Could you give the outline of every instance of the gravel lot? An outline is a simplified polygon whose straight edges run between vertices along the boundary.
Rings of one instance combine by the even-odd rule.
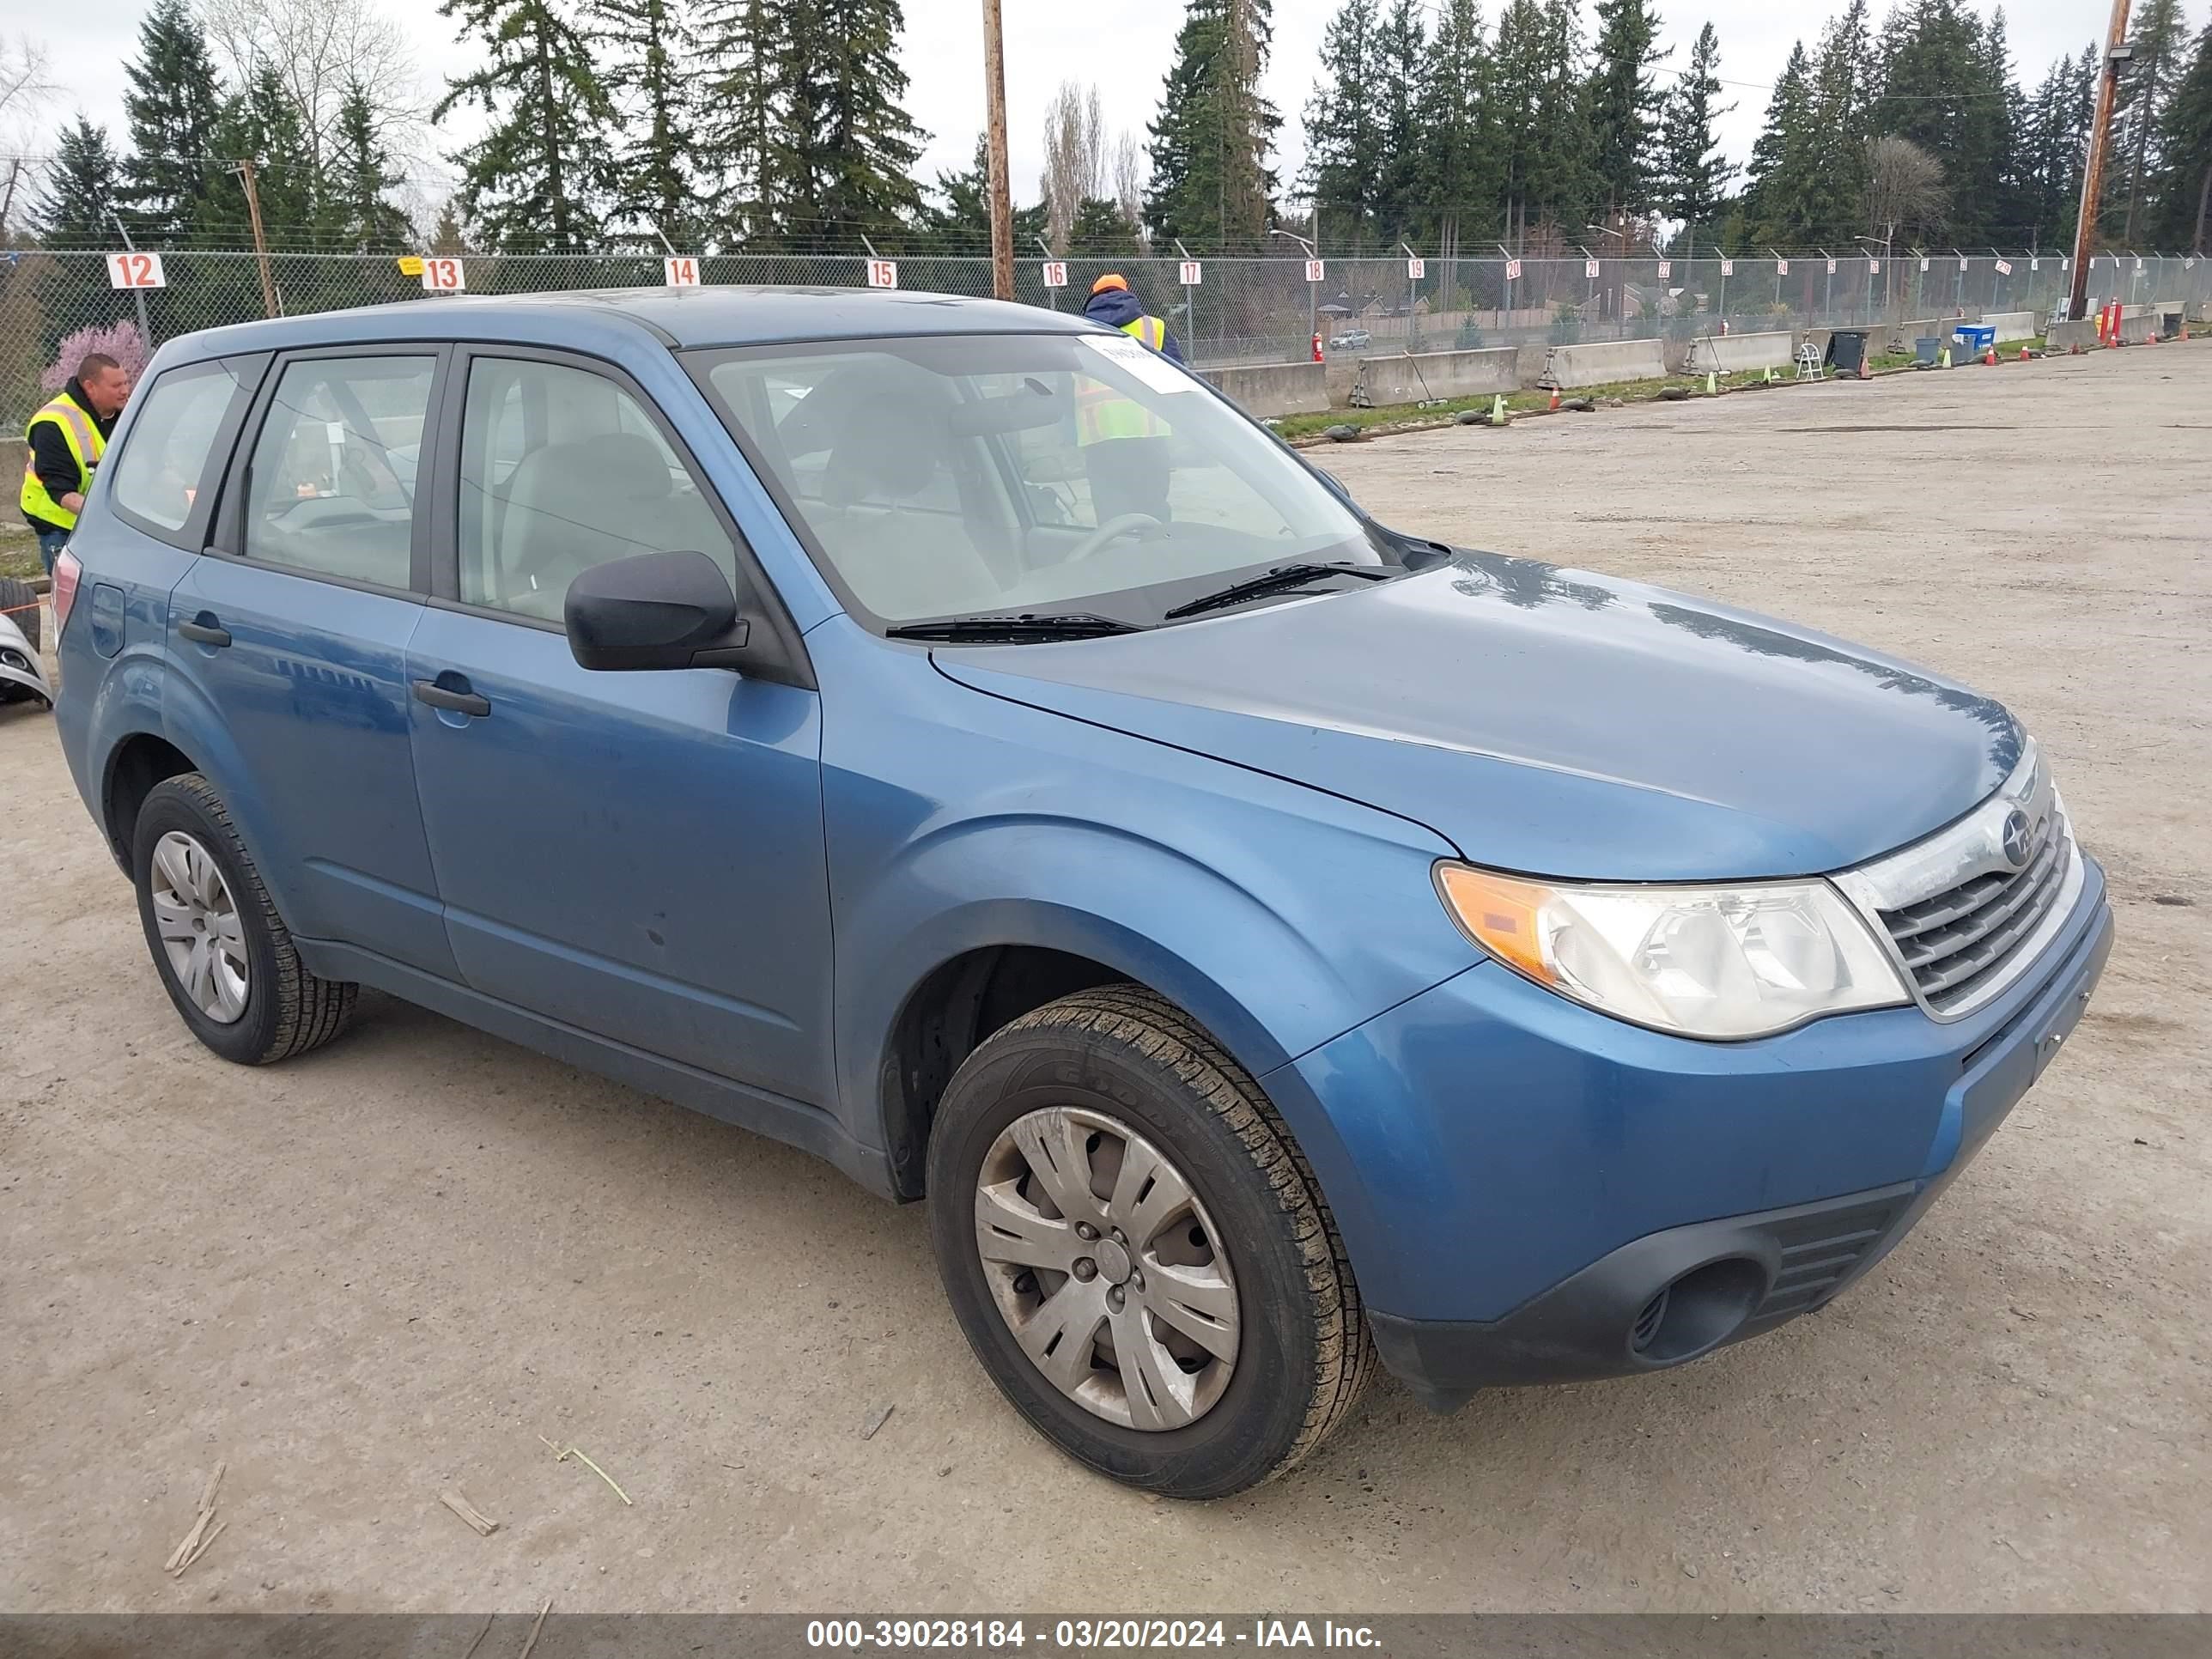
[[[1285,1482],[1209,1508],[1148,1502],[1079,1472],[1024,1429],[970,1360],[936,1288],[921,1210],[889,1208],[802,1156],[381,999],[333,1048],[263,1073],[227,1067],[188,1039],[148,964],[131,898],[71,789],[46,715],[0,710],[0,793],[10,868],[0,981],[0,1609],[686,1609],[959,1611],[2203,1609],[2212,1606],[2212,343],[1404,436],[1323,455],[1364,501],[1409,529],[1674,585],[1784,615],[1930,663],[2006,700],[2042,738],[2086,841],[2109,867],[2121,939],[2079,1037],[1933,1215],[1870,1278],[1823,1315],[1661,1379],[1492,1395],[1437,1419],[1386,1382],[1323,1453]],[[161,1571],[217,1459],[226,1531],[180,1581]],[[454,1482],[505,1525],[481,1540],[435,1501]],[[635,1501],[549,1454],[539,1436],[583,1448]]]

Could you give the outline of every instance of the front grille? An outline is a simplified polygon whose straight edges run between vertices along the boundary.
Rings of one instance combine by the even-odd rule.
[[[1942,1015],[1972,1001],[1978,991],[2004,969],[2048,912],[2062,890],[2073,856],[2070,833],[2063,814],[2054,809],[2044,822],[2040,840],[2028,849],[2028,862],[2020,870],[1999,870],[1976,875],[1929,897],[1878,915],[1927,1006]]]
[[[1907,1193],[1845,1209],[1831,1210],[1777,1224],[1771,1233],[1781,1248],[1782,1267],[1750,1318],[1755,1321],[1802,1312],[1830,1297],[1880,1242],[1911,1197]]]

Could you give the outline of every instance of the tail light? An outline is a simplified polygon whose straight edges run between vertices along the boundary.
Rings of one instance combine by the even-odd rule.
[[[55,638],[58,641],[64,629],[80,585],[82,572],[81,562],[65,549],[58,557],[52,572],[51,597],[55,621]]]

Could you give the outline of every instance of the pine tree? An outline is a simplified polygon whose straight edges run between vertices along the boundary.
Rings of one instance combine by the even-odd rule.
[[[404,183],[378,129],[374,106],[365,90],[356,82],[349,84],[339,103],[330,159],[325,169],[323,221],[328,234],[346,245],[379,250],[406,247],[413,242],[413,232],[406,214],[392,201],[390,193]]]
[[[2212,247],[2212,22],[2209,22],[2197,39],[2185,71],[2178,79],[2166,110],[2160,143],[2166,170],[2160,189],[2160,246],[2181,246],[2201,258]]]
[[[610,53],[602,76],[610,98],[628,117],[615,158],[616,189],[607,213],[610,225],[658,246],[656,232],[678,248],[694,247],[699,238],[699,212],[693,168],[696,146],[693,115],[692,75],[697,51],[684,0],[593,0],[593,37]]]
[[[1715,107],[1720,88],[1717,33],[1708,21],[1697,37],[1687,67],[1668,98],[1662,124],[1659,146],[1662,164],[1662,205],[1670,216],[1683,220],[1692,256],[1698,228],[1710,227],[1735,167],[1725,161],[1714,137],[1713,122],[1735,106]]]
[[[1873,118],[1873,104],[1880,74],[1870,47],[1867,0],[1851,0],[1823,32],[1811,76],[1810,148],[1804,181],[1807,231],[1820,241],[1846,240],[1862,230],[1860,207],[1864,195],[1867,142],[1879,131],[1888,131]]]
[[[1657,45],[1658,19],[1646,0],[1595,0],[1598,27],[1590,83],[1589,119],[1593,146],[1592,164],[1598,191],[1607,204],[1631,213],[1650,206],[1658,173],[1656,149],[1659,118],[1663,101],[1651,69],[1667,55]]]
[[[1378,183],[1376,160],[1382,150],[1379,18],[1377,0],[1346,0],[1323,32],[1320,67],[1324,78],[1317,83],[1305,113],[1307,157],[1304,185],[1318,209],[1344,239],[1356,243],[1375,209]]]
[[[1135,234],[1115,202],[1100,198],[1086,198],[1079,205],[1068,234],[1068,254],[1074,258],[1121,258],[1137,256],[1141,252]]]
[[[2026,188],[2021,149],[2026,105],[2016,82],[2009,51],[2006,15],[1999,5],[1982,28],[1980,52],[1972,78],[1979,96],[1970,96],[1966,106],[1966,172],[1955,177],[1957,187],[1982,193],[1986,204],[1981,231],[1992,241],[2016,242],[2032,234],[2032,220],[2025,210]]]
[[[1771,96],[1765,122],[1754,144],[1749,166],[1747,219],[1753,239],[1771,245],[1800,246],[1809,243],[1822,193],[1819,180],[1823,141],[1815,122],[1812,64],[1801,40],[1794,46]]]
[[[1510,0],[1500,16],[1493,56],[1493,101],[1500,112],[1497,207],[1502,238],[1520,246],[1528,223],[1551,218],[1579,225],[1589,210],[1594,186],[1592,134],[1577,18],[1570,0]]]
[[[483,245],[508,252],[582,252],[599,240],[602,204],[612,183],[607,132],[616,116],[586,36],[555,9],[555,0],[442,0],[441,15],[458,21],[464,39],[474,36],[487,44],[489,61],[469,75],[450,80],[430,116],[434,123],[464,103],[477,104],[491,119],[483,137],[452,158],[463,168],[460,210]]]
[[[1425,26],[1415,0],[1393,0],[1376,35],[1376,64],[1384,88],[1379,107],[1379,144],[1370,164],[1376,179],[1373,227],[1382,243],[1394,244],[1413,228],[1413,217],[1422,204],[1418,199],[1422,167],[1422,147],[1426,137],[1419,127],[1417,99],[1428,45]]]
[[[106,131],[80,113],[72,125],[63,131],[40,194],[31,205],[31,222],[45,246],[51,248],[111,248],[116,234],[109,216],[117,205],[122,185],[121,164],[109,146]]]
[[[1189,0],[1151,134],[1152,178],[1145,204],[1145,222],[1156,235],[1248,247],[1262,240],[1269,226],[1274,178],[1266,162],[1280,117],[1258,90],[1272,31],[1270,0]]]
[[[918,215],[919,251],[949,255],[973,255],[989,252],[990,236],[988,143],[986,136],[979,133],[969,168],[939,174],[932,193],[940,200],[923,204]],[[1027,208],[1014,206],[1012,217],[1013,237],[1017,248],[1033,247],[1036,239],[1047,234],[1049,208],[1042,201]]]
[[[698,137],[714,209],[709,216],[716,235],[725,246],[769,244],[777,237],[781,214],[794,188],[795,161],[783,112],[792,100],[793,30],[789,0],[703,0],[697,21],[699,69],[704,85]]]
[[[123,167],[122,204],[137,226],[140,240],[177,242],[197,231],[218,173],[210,155],[221,112],[220,87],[203,31],[182,0],[157,0],[139,26],[139,58],[127,67],[124,101],[130,141]]]
[[[1417,109],[1425,166],[1419,176],[1419,194],[1430,214],[1420,228],[1434,235],[1441,258],[1457,258],[1462,224],[1472,231],[1486,223],[1498,197],[1497,121],[1491,88],[1492,65],[1486,44],[1484,19],[1477,0],[1445,0],[1422,81]]]
[[[809,219],[829,246],[857,247],[864,229],[891,228],[919,210],[920,195],[909,174],[925,137],[902,106],[908,81],[896,58],[904,21],[899,0],[798,0],[800,9],[793,39],[803,64],[795,78],[799,94],[787,114],[794,159],[793,216]]]
[[[2119,198],[2119,236],[2123,246],[2137,246],[2139,232],[2147,228],[2153,207],[2145,192],[2163,167],[2160,147],[2166,106],[2182,68],[2185,39],[2179,0],[2146,0],[2135,17],[2129,38],[2131,52],[2120,77],[2115,120],[2119,133],[2116,155],[2125,160],[2124,190],[2113,191]]]
[[[255,171],[255,190],[264,234],[271,248],[294,247],[313,231],[320,186],[309,143],[295,105],[270,65],[258,67],[246,88],[225,100],[210,144],[218,169],[210,182],[198,236],[210,246],[244,246],[250,240],[252,215],[240,166],[250,161]]]

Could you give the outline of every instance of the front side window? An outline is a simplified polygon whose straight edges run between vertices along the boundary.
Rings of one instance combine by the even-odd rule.
[[[243,552],[250,559],[387,587],[406,588],[410,582],[416,466],[436,363],[426,355],[298,360],[286,364],[253,449],[247,489]]]
[[[739,349],[696,356],[710,395],[832,578],[868,614],[887,623],[1032,607],[1098,610],[1149,623],[1190,591],[1218,586],[1227,574],[1297,562],[1384,564],[1362,520],[1297,460],[1181,369],[1120,335],[950,337]]]
[[[186,524],[204,482],[211,450],[223,417],[241,388],[232,367],[217,361],[166,371],[139,395],[142,401],[120,453],[106,464],[113,467],[111,502],[121,510],[163,530],[177,531]]]
[[[560,619],[568,587],[578,574],[600,563],[656,551],[698,551],[714,559],[736,584],[736,550],[695,477],[635,398],[612,380],[576,366],[480,356],[471,362],[465,406],[459,480],[459,594],[462,601],[546,620]]]

